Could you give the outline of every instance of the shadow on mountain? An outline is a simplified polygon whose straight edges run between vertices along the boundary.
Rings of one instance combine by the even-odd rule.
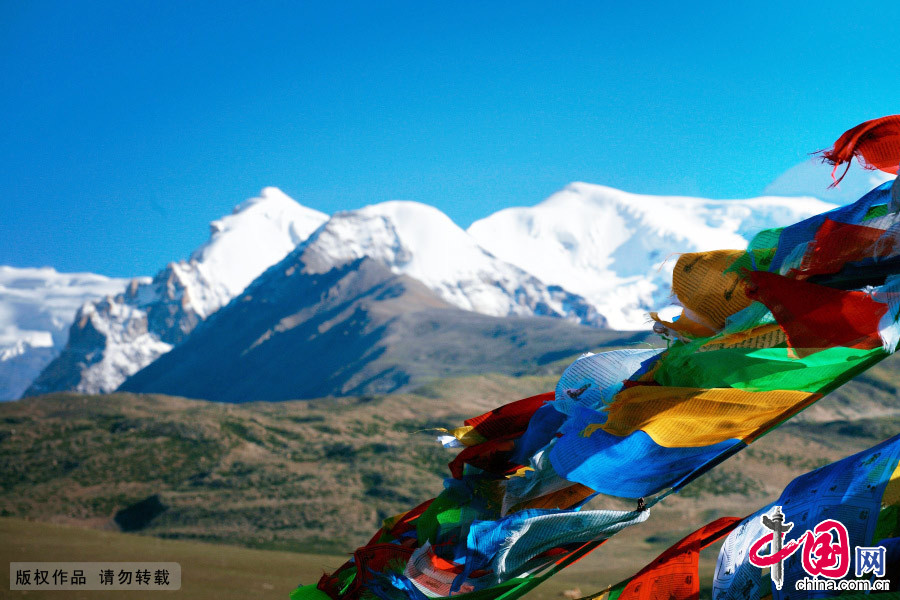
[[[166,511],[168,507],[162,503],[159,495],[153,495],[116,512],[114,520],[122,531],[127,532],[138,531],[147,527],[151,521],[161,514]]]
[[[381,393],[406,390],[436,378],[492,372],[515,374],[530,372],[547,363],[613,343],[636,343],[648,335],[600,330],[544,317],[494,317],[456,309],[416,280],[397,274],[370,258],[360,258],[323,273],[311,273],[326,260],[314,250],[303,246],[266,272],[233,301],[205,322],[183,343],[128,379],[121,387],[122,391],[161,393],[226,402],[273,400]]]

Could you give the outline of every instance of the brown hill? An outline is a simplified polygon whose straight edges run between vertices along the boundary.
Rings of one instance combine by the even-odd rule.
[[[494,317],[453,308],[416,280],[394,273],[373,259],[363,258],[320,274],[307,268],[324,260],[309,248],[290,256],[260,277],[251,287],[199,326],[186,341],[127,380],[119,391],[157,393],[228,402],[256,400],[280,400],[407,391],[429,381],[445,377],[494,372],[513,375],[531,372],[559,359],[603,346],[644,342],[649,335],[601,330],[547,317]]]
[[[438,493],[452,453],[439,447],[428,428],[456,426],[464,419],[509,401],[553,388],[556,374],[513,378],[496,374],[440,380],[411,393],[271,403],[221,404],[155,395],[114,394],[105,396],[59,394],[0,404],[0,515],[105,528],[130,529],[161,537],[217,541],[247,546],[343,553],[367,539],[383,519]],[[701,522],[726,514],[741,515],[775,498],[790,478],[883,440],[899,431],[896,357],[821,402],[818,407],[778,429],[653,509],[649,523],[622,533],[622,542],[652,553]],[[843,416],[855,403],[872,413]]]

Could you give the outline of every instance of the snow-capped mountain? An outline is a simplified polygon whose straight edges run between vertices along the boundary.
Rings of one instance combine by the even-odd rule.
[[[128,281],[90,273],[60,273],[52,268],[18,268],[0,265],[0,401],[18,398],[33,380],[59,353],[67,342],[69,327],[78,308],[87,301],[120,291]]]
[[[647,312],[666,305],[670,292],[671,271],[676,253],[726,248],[744,248],[753,234],[764,228],[783,226],[830,209],[835,206],[812,197],[798,198],[763,197],[744,200],[711,200],[698,198],[637,195],[598,185],[575,182],[534,207],[504,209],[472,224],[467,232],[493,255],[517,266],[545,282],[558,285],[589,300],[614,329],[644,329],[647,325]]]
[[[48,365],[27,390],[26,396],[60,390],[74,390],[92,393],[113,391],[127,378],[182,341],[197,325],[239,293],[264,270],[284,257],[327,219],[326,215],[298,204],[276,188],[268,187],[257,197],[246,201],[235,208],[232,214],[211,223],[211,237],[185,261],[170,263],[150,281],[134,280],[116,296],[88,302],[79,308],[71,328],[68,343],[58,358]]]
[[[336,214],[307,240],[304,245],[315,249],[317,256],[328,257],[324,263],[305,267],[321,273],[361,257],[376,259],[397,274],[410,276],[423,283],[445,301],[462,309],[493,316],[516,316],[538,315],[559,317],[573,322],[598,327],[606,326],[606,320],[583,298],[557,285],[549,285],[522,269],[492,255],[442,212],[431,206],[409,201],[390,201]]]
[[[576,324],[557,318],[526,316],[489,316],[453,306],[420,281],[390,269],[382,259],[365,256],[335,264],[335,258],[321,251],[327,244],[305,243],[255,280],[243,292],[198,327],[187,340],[125,381],[119,391],[168,394],[226,402],[269,401],[392,392],[413,389],[436,378],[484,373],[520,373],[599,346],[641,343],[649,334],[625,334]]]
[[[66,347],[25,392],[29,395],[67,389],[91,392],[109,391],[187,338],[197,325],[242,292],[247,285],[293,250],[306,257],[300,267],[308,275],[322,275],[364,258],[373,259],[396,275],[414,278],[446,303],[462,309],[496,317],[551,316],[579,324],[623,330],[646,329],[648,312],[666,305],[675,253],[721,248],[741,248],[761,229],[785,225],[830,209],[835,205],[810,197],[765,197],[743,200],[719,200],[635,195],[599,185],[573,183],[534,207],[502,209],[462,230],[438,209],[417,202],[391,201],[328,216],[301,206],[273,187],[237,207],[233,214],[211,224],[211,238],[187,260],[170,264],[151,280],[134,280],[116,295],[87,302],[77,312]],[[12,333],[10,340],[25,339]]]

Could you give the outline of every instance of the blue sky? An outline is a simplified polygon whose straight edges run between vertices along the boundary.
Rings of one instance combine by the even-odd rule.
[[[600,183],[639,193],[700,195],[721,198],[754,196],[779,174],[863,119],[900,112],[896,25],[900,20],[900,2],[826,2],[782,3],[665,2],[629,7],[622,3],[452,2],[131,2],[3,2],[0,6],[0,165],[0,264],[92,271],[119,276],[151,274],[170,260],[185,257],[208,236],[207,224],[267,185],[278,186],[302,203],[328,213],[391,199],[411,199],[435,205],[463,226],[502,207],[534,204],[572,180]]]

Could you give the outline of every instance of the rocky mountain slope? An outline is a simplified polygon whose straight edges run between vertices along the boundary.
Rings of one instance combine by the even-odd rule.
[[[302,242],[306,254],[317,258],[298,267],[306,275],[324,275],[366,257],[392,274],[414,280],[446,306],[494,317],[547,316],[590,327],[640,331],[647,329],[647,313],[668,304],[670,272],[678,252],[743,247],[758,230],[785,225],[835,206],[811,197],[764,197],[745,200],[715,200],[635,195],[601,186],[575,182],[534,207],[504,209],[476,222],[465,232],[436,208],[414,202],[390,201],[330,216],[302,207],[274,188],[266,188],[259,198],[246,201],[231,215],[212,224],[211,238],[186,261],[171,263],[151,281],[135,281],[117,295],[88,302],[78,311],[65,349],[26,389],[29,395],[59,390],[109,391],[188,338],[197,325],[242,292],[249,283]],[[286,282],[300,306],[313,306],[312,294],[326,295],[321,278],[306,277]],[[339,393],[356,385],[346,382],[317,389],[314,393]],[[867,186],[868,171],[856,175],[856,186]],[[295,354],[314,351],[296,340]],[[271,281],[264,286],[265,294],[280,294]],[[819,166],[805,179],[824,177]],[[7,378],[23,381],[30,375],[14,373]],[[298,289],[299,282],[314,287]],[[170,393],[187,393],[171,387]],[[501,371],[510,365],[495,364]]]
[[[335,263],[334,256],[322,250],[321,237],[327,226],[249,286],[242,294],[200,326],[185,342],[129,378],[121,387],[122,391],[164,393],[220,401],[280,400],[340,395],[382,393],[408,389],[438,377],[495,371],[515,374],[587,350],[614,339],[630,343],[647,338],[646,334],[619,334],[545,317],[495,317],[456,308],[415,278],[392,272],[382,261],[365,256]]]
[[[461,309],[494,316],[553,316],[577,323],[598,327],[606,326],[605,318],[585,299],[558,286],[547,284],[527,271],[494,256],[438,209],[417,202],[392,201],[368,206],[359,210],[337,213],[305,243],[311,250],[315,250],[323,259],[323,266],[313,267],[318,273],[360,257],[369,257],[383,264],[395,273],[409,276],[424,284],[445,301]]]
[[[60,273],[52,268],[18,268],[0,265],[0,401],[19,398],[34,379],[64,348],[68,340],[69,327],[79,307],[88,301],[117,293],[123,289],[127,281],[90,273]]]
[[[110,391],[118,387],[126,378],[182,342],[195,327],[242,290],[265,269],[282,258],[327,219],[326,215],[300,205],[275,188],[265,188],[259,197],[248,200],[235,208],[232,214],[210,224],[210,239],[195,251],[188,260],[170,263],[150,281],[134,280],[116,296],[88,302],[81,306],[70,329],[68,343],[57,358],[45,368],[24,393],[32,395],[61,390],[76,390],[91,393]]]

